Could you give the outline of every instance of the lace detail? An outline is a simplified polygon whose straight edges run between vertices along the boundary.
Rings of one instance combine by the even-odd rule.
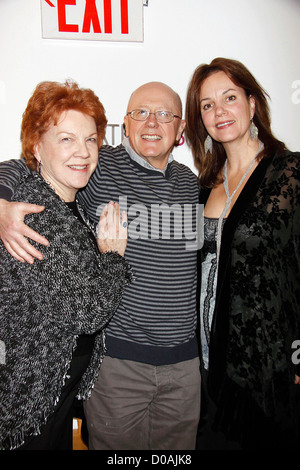
[[[210,332],[213,315],[215,304],[215,300],[217,276],[217,242],[218,220],[217,218],[208,218],[204,217],[204,244],[202,250],[202,276],[201,283],[200,306],[200,330],[203,361],[206,369],[208,368],[209,344]],[[223,226],[224,224],[226,219],[223,219]]]

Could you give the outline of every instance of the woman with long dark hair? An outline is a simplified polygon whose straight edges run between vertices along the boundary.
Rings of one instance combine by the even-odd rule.
[[[200,254],[200,318],[202,361],[202,373],[204,380],[204,410],[199,431],[199,449],[295,449],[299,447],[300,402],[299,369],[292,359],[293,343],[300,338],[300,258],[299,254],[300,232],[300,154],[287,150],[284,143],[275,138],[271,130],[267,94],[244,65],[234,59],[216,58],[209,64],[200,65],[195,71],[189,84],[186,107],[186,139],[192,150],[201,186],[200,203],[204,204],[204,244]]]

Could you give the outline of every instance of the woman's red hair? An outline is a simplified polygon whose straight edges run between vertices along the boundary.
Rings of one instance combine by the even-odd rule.
[[[104,137],[107,121],[104,108],[99,99],[92,90],[79,88],[78,84],[70,80],[63,83],[45,81],[38,84],[31,97],[28,102],[26,109],[23,115],[21,130],[22,154],[26,161],[27,166],[33,170],[37,170],[37,161],[34,155],[34,148],[39,142],[42,136],[48,129],[51,124],[56,125],[62,113],[69,110],[76,110],[94,118],[97,130],[98,142],[98,146],[100,149]]]

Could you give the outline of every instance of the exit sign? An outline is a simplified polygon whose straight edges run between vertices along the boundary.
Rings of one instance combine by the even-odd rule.
[[[42,30],[43,38],[68,39],[112,41],[129,41],[143,42],[143,0],[41,0]]]

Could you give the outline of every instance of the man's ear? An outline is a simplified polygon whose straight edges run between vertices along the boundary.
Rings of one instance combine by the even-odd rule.
[[[176,137],[176,141],[179,142],[181,138],[186,125],[186,121],[185,120],[181,120]]]
[[[128,115],[124,116],[123,126],[124,130],[125,137],[128,137],[128,116],[126,116]]]

